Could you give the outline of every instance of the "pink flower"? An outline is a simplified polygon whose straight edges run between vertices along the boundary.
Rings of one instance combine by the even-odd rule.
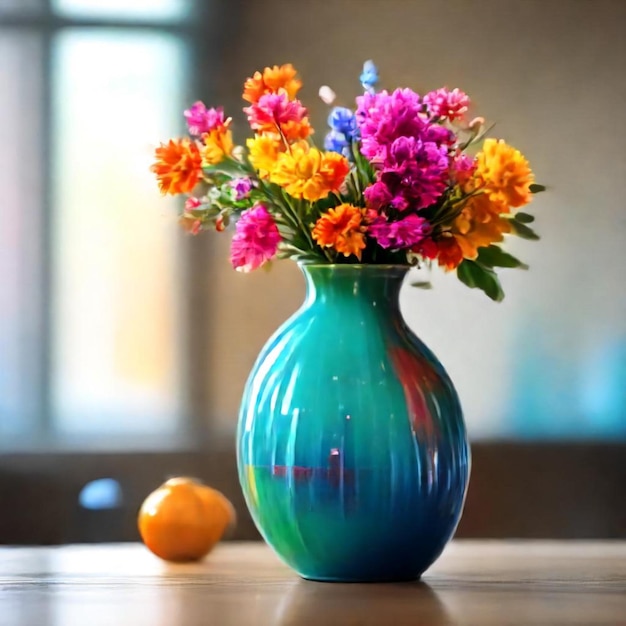
[[[183,112],[187,122],[189,133],[193,136],[200,136],[213,130],[227,126],[229,121],[224,118],[223,107],[207,109],[205,105],[201,101],[197,101],[188,109]]]
[[[294,122],[298,123],[302,122],[308,113],[306,108],[297,100],[289,100],[288,95],[283,92],[276,94],[271,93],[263,95],[259,98],[258,102],[244,109],[249,121],[251,128],[258,131],[275,131],[277,126],[283,125],[289,122]]]
[[[196,210],[202,206],[201,200],[193,196],[189,196],[185,202],[184,207],[184,212],[190,212]]]
[[[429,222],[425,219],[419,216],[411,214],[399,221],[392,222],[388,222],[384,216],[377,217],[368,227],[368,235],[377,240],[377,243],[383,248],[391,248],[395,249],[410,248],[422,242],[429,235],[431,230]]]
[[[446,118],[451,121],[462,118],[464,113],[469,109],[470,100],[468,96],[457,88],[451,91],[445,88],[442,88],[435,91],[430,92],[423,97],[423,102],[427,107],[429,114],[434,117]]]
[[[463,185],[469,181],[473,174],[476,168],[476,164],[474,159],[466,154],[460,153],[454,157],[452,164],[453,175],[455,180],[459,185]]]
[[[253,208],[243,212],[236,226],[236,231],[231,244],[231,262],[236,271],[248,272],[260,267],[268,260],[275,256],[281,239],[278,229],[273,218],[264,205],[258,203]]]

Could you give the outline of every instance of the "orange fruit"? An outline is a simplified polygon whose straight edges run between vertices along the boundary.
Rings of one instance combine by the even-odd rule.
[[[150,551],[164,560],[176,562],[194,561],[203,558],[220,540],[227,529],[235,523],[235,511],[229,500],[218,491],[190,478],[178,477],[167,481],[147,497],[141,506],[138,517],[138,525],[141,538]]]

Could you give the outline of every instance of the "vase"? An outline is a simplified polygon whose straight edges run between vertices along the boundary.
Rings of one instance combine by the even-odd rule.
[[[246,384],[239,417],[237,451],[239,477],[248,508],[263,538],[288,565],[304,578],[322,581],[397,581],[417,579],[436,560],[451,537],[460,519],[469,477],[470,454],[461,408],[454,386],[436,356],[412,333],[400,313],[399,294],[408,267],[388,265],[302,265],[307,290],[304,305],[272,336],[259,355]]]

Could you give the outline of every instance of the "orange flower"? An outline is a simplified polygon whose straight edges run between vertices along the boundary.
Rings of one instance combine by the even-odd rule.
[[[350,166],[348,160],[341,154],[334,152],[325,152],[323,156],[321,167],[321,174],[329,191],[338,192],[350,170]]]
[[[475,259],[478,254],[478,248],[486,246],[503,240],[503,234],[511,232],[509,221],[499,216],[501,206],[491,202],[487,194],[480,194],[469,199],[460,214],[453,222],[452,233],[462,251],[464,258]]]
[[[448,270],[453,270],[460,264],[463,259],[463,253],[454,236],[447,236],[437,241],[438,253],[437,259],[438,259],[439,266],[444,267]]]
[[[220,163],[226,156],[230,156],[233,150],[232,132],[225,127],[221,127],[210,131],[209,133],[205,133],[202,137],[204,144],[202,152],[203,162],[208,165]]]
[[[191,192],[199,181],[202,174],[202,159],[197,144],[188,138],[176,140],[171,140],[166,144],[161,144],[155,151],[156,162],[151,166],[151,170],[157,175],[158,182],[161,193],[173,195]]]
[[[280,128],[285,138],[289,143],[305,139],[311,135],[313,131],[308,119],[305,117],[300,122],[292,121],[287,122],[280,125]]]
[[[296,198],[303,198],[310,201],[315,201],[325,197],[332,191],[338,191],[350,169],[347,159],[341,155],[333,152],[323,153],[302,141],[291,146],[291,151],[279,154],[275,166],[268,176],[270,181],[283,187],[292,196]]]
[[[517,208],[529,203],[532,197],[530,186],[534,181],[534,177],[528,162],[520,151],[500,140],[489,138],[484,141],[483,148],[477,156],[477,165],[476,174],[478,181],[493,202],[507,210],[509,206]]]
[[[503,240],[503,235],[512,231],[509,221],[501,217],[502,207],[499,203],[492,202],[486,192],[472,197],[466,203],[461,212],[454,220],[449,231],[445,233],[443,237],[436,242],[438,252],[437,256],[439,264],[449,270],[455,269],[464,258],[472,260],[478,256],[478,249]]]
[[[270,135],[258,135],[253,138],[249,138],[246,143],[249,150],[249,159],[254,168],[258,171],[261,178],[267,178],[269,174],[273,169],[280,153],[284,150],[284,144],[276,136]]]
[[[363,212],[359,208],[349,204],[342,204],[325,212],[317,221],[312,232],[313,239],[322,247],[332,247],[338,252],[346,256],[355,255],[360,262],[361,252],[366,246],[362,223]]]
[[[256,103],[263,94],[270,93],[278,93],[283,89],[287,94],[289,99],[293,99],[303,84],[296,77],[297,72],[291,64],[286,64],[281,66],[266,67],[262,74],[258,71],[254,73],[253,77],[247,79],[244,85],[243,99],[251,103]]]

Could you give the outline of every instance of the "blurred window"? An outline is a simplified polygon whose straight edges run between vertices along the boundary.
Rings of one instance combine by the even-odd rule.
[[[180,254],[177,229],[172,227],[174,201],[161,199],[149,169],[157,141],[180,133],[188,76],[190,45],[180,23],[190,15],[189,0],[53,0],[48,8],[33,0],[0,0],[0,273],[0,448],[48,446],[55,441],[77,445],[92,442],[120,441],[132,446],[149,440],[172,442],[172,435],[183,431],[178,355],[180,321],[177,289]],[[13,21],[1,19],[7,13]]]
[[[58,14],[64,16],[85,18],[132,19],[163,21],[172,21],[179,20],[189,17],[191,6],[188,0],[59,0],[52,0],[52,7]]]
[[[0,0],[0,18],[4,15],[34,13],[39,11],[44,7],[45,0]]]
[[[9,434],[20,435],[34,427],[37,421],[42,380],[41,361],[41,304],[39,287],[42,261],[41,232],[42,165],[40,139],[42,132],[43,46],[41,37],[33,33],[8,33],[0,30],[0,197],[0,441]]]

